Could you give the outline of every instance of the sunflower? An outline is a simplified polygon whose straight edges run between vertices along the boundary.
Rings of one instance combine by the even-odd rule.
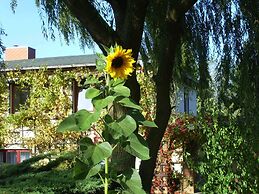
[[[123,79],[127,79],[127,75],[128,77],[133,71],[134,70],[133,63],[135,63],[135,61],[132,57],[132,50],[130,49],[124,49],[120,46],[116,46],[114,50],[114,52],[110,53],[106,58],[106,66],[105,70],[111,77],[115,79],[119,78]]]

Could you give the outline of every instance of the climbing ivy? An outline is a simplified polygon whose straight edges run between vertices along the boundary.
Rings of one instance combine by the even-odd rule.
[[[8,109],[7,104],[7,100],[8,98],[6,94],[8,88],[7,87],[6,83],[6,79],[4,75],[2,74],[0,74],[0,146],[1,148],[3,144],[5,139],[6,139],[7,133],[7,132],[5,124],[6,110]]]
[[[194,132],[196,138],[194,138],[192,143],[186,145],[185,161],[187,161],[190,167],[194,169],[197,174],[197,178],[196,183],[200,190],[207,193],[217,193],[221,194],[230,193],[259,193],[258,187],[259,180],[258,173],[259,169],[258,156],[253,148],[255,142],[251,135],[249,125],[245,128],[240,127],[239,123],[243,121],[242,115],[240,109],[234,111],[223,106],[217,108],[215,100],[210,99],[206,116],[196,118],[192,126],[187,125],[187,131]]]
[[[58,133],[56,130],[58,124],[68,115],[72,113],[72,81],[75,79],[80,87],[86,77],[93,73],[85,68],[75,69],[70,71],[66,71],[59,69],[51,71],[46,68],[43,68],[38,70],[24,71],[18,70],[7,72],[5,78],[4,76],[0,83],[1,97],[1,104],[0,109],[2,118],[0,123],[1,127],[0,134],[0,144],[3,146],[12,142],[22,142],[27,148],[35,148],[40,152],[48,151],[57,149],[62,150],[67,149],[71,149],[76,146],[76,143],[79,138],[85,134],[81,133],[70,132],[64,133]],[[18,86],[20,90],[29,90],[29,94],[25,104],[20,105],[17,111],[13,114],[8,114],[8,85],[7,80]],[[25,129],[29,129],[33,131],[36,137],[25,138],[18,133],[21,128]]]

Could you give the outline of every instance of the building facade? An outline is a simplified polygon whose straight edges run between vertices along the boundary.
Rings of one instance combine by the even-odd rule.
[[[28,47],[13,47],[6,49],[4,62],[5,66],[4,70],[6,87],[7,92],[2,95],[4,100],[8,101],[6,108],[1,108],[2,124],[0,127],[0,136],[3,136],[0,140],[0,162],[14,163],[15,160],[17,163],[22,162],[25,153],[27,159],[29,155],[55,149],[60,145],[60,149],[65,148],[67,144],[73,144],[80,135],[70,134],[66,136],[57,133],[55,130],[59,122],[64,119],[67,115],[82,109],[87,109],[91,111],[92,107],[90,101],[85,99],[84,96],[86,89],[82,86],[86,75],[90,75],[94,71],[95,67],[96,55],[69,56],[44,58],[35,58],[36,54],[35,49]],[[40,89],[43,92],[39,93]]]

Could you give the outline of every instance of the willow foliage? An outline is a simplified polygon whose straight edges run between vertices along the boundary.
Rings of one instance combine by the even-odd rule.
[[[0,61],[2,59],[2,55],[4,50],[4,46],[2,41],[1,36],[6,35],[4,31],[1,27],[0,25]]]

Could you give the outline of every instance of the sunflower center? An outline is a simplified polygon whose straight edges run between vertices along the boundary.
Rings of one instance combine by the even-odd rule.
[[[116,68],[120,68],[123,64],[123,58],[121,57],[117,57],[113,59],[112,62],[112,67]]]

